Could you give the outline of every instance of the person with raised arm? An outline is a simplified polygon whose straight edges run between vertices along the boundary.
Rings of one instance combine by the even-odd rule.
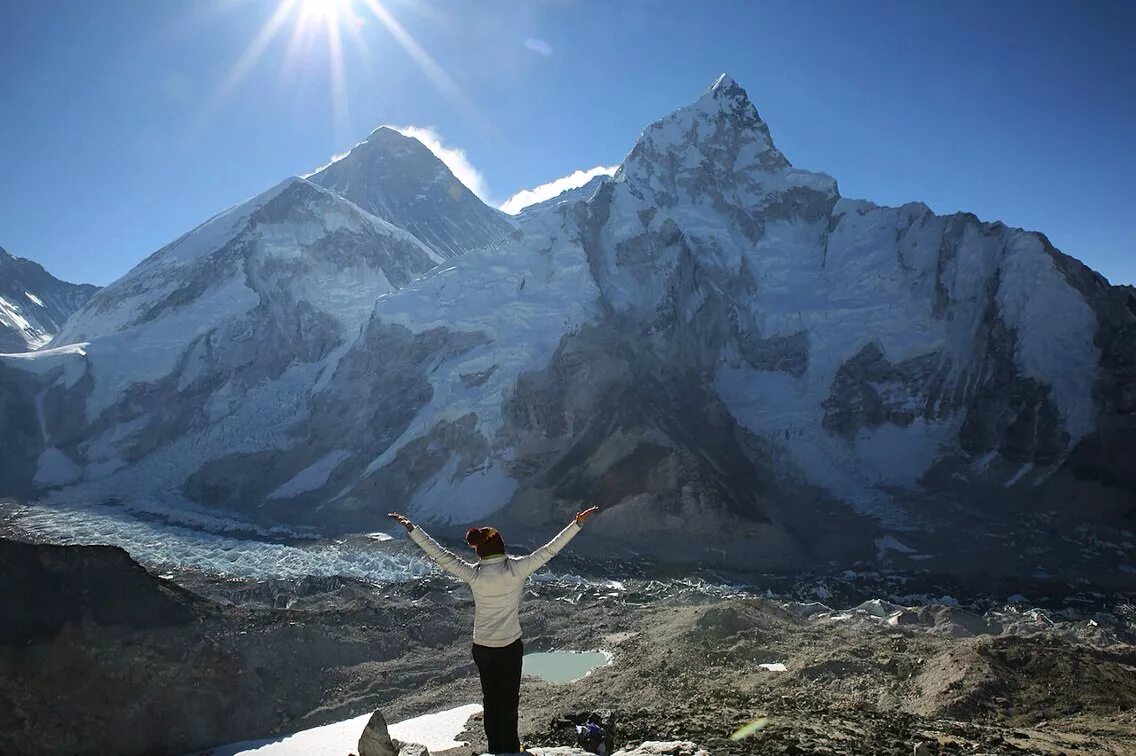
[[[521,672],[524,649],[519,618],[519,607],[527,578],[556,556],[580,530],[584,522],[600,509],[594,506],[578,513],[568,525],[547,544],[526,556],[507,556],[503,538],[495,528],[487,526],[471,528],[466,532],[466,540],[479,556],[477,563],[469,562],[443,547],[405,516],[396,512],[387,515],[406,527],[410,538],[441,568],[470,585],[474,597],[475,609],[472,654],[479,673],[483,694],[483,720],[490,754],[509,754],[521,752],[517,728]]]

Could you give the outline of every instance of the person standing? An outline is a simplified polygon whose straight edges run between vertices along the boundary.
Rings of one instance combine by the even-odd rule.
[[[474,597],[475,609],[472,655],[478,670],[483,692],[483,720],[490,754],[519,753],[520,747],[517,726],[522,662],[524,650],[518,614],[526,580],[562,550],[580,530],[584,522],[600,509],[594,506],[578,513],[568,525],[547,544],[526,556],[507,556],[503,538],[495,528],[487,526],[471,528],[466,532],[466,541],[477,553],[479,560],[475,563],[468,562],[440,545],[407,517],[393,512],[387,515],[407,528],[410,539],[444,570],[470,585]]]

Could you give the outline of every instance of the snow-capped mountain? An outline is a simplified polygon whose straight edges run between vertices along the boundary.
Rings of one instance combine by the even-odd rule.
[[[54,337],[68,317],[81,307],[99,288],[88,284],[73,284],[57,279],[33,261],[15,257],[0,247],[0,353],[29,351],[45,345]]]
[[[649,553],[750,566],[787,566],[894,551],[913,555],[930,542],[944,559],[967,559],[956,529],[981,523],[999,538],[1042,517],[1116,524],[1134,517],[1136,484],[1129,462],[1136,438],[1136,297],[1055,250],[1042,235],[965,215],[938,216],[919,203],[892,209],[842,197],[832,177],[792,167],[741,87],[724,75],[696,102],[647,127],[616,174],[518,215],[515,228],[468,192],[449,192],[453,176],[415,140],[383,130],[310,180],[294,179],[215,218],[152,256],[77,312],[48,351],[0,360],[0,436],[21,438],[21,461],[0,468],[6,490],[77,502],[113,499],[193,517],[204,511],[336,531],[374,529],[396,507],[423,521],[459,524],[487,519],[519,531],[550,525],[588,501],[605,507],[604,528],[588,543],[606,553]],[[456,216],[442,212],[447,196],[463,203]],[[900,529],[913,548],[880,533]]]
[[[445,164],[420,142],[389,127],[380,127],[345,156],[307,178],[312,182],[336,192],[368,212],[410,232],[442,257],[449,258],[500,240],[513,228],[504,213],[487,206],[456,178]]]

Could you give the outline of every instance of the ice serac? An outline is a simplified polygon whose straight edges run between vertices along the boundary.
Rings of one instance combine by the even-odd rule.
[[[15,257],[0,247],[0,353],[24,352],[42,347],[52,339],[70,315],[77,311],[99,288],[88,284],[73,284],[57,279],[33,261]]]
[[[309,177],[310,181],[338,193],[374,215],[410,232],[441,256],[448,258],[500,241],[513,227],[502,212],[486,205],[454,176],[447,166],[420,142],[389,127],[380,127],[343,157]]]
[[[204,511],[335,532],[372,529],[391,508],[446,527],[492,519],[519,539],[551,528],[587,502],[603,506],[605,526],[574,547],[768,569],[867,559],[934,559],[941,570],[1061,568],[1084,569],[1059,535],[1081,527],[1130,528],[1136,501],[1130,462],[1136,443],[1136,297],[1053,248],[1044,236],[961,214],[939,216],[920,203],[891,208],[842,197],[832,177],[792,166],[741,86],[722,76],[695,102],[647,127],[614,176],[520,213],[515,226],[474,223],[488,208],[448,213],[452,175],[416,141],[384,129],[310,181],[295,178],[211,220],[159,252],[87,303],[46,351],[0,359],[0,437],[21,439],[20,459],[0,467],[6,488],[77,502],[115,498],[196,518]],[[955,535],[979,522],[990,537],[1025,545],[981,565]],[[900,527],[907,552],[876,548]],[[491,228],[475,241],[458,241],[457,230]]]

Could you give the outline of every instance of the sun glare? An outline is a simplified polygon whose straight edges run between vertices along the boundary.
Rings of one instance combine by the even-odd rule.
[[[342,16],[350,11],[350,0],[300,0],[299,15],[298,21],[302,24],[315,22],[325,25],[338,25]]]
[[[353,50],[355,66],[369,66],[372,57],[362,31],[368,23],[377,22],[410,57],[445,96],[468,112],[475,113],[472,104],[447,73],[385,6],[386,0],[277,0],[274,10],[234,64],[201,116],[202,123],[235,91],[260,61],[274,40],[282,36],[288,38],[282,74],[306,67],[309,61],[327,60],[332,115],[338,136],[342,136],[348,119],[347,76],[350,69],[345,59]]]

